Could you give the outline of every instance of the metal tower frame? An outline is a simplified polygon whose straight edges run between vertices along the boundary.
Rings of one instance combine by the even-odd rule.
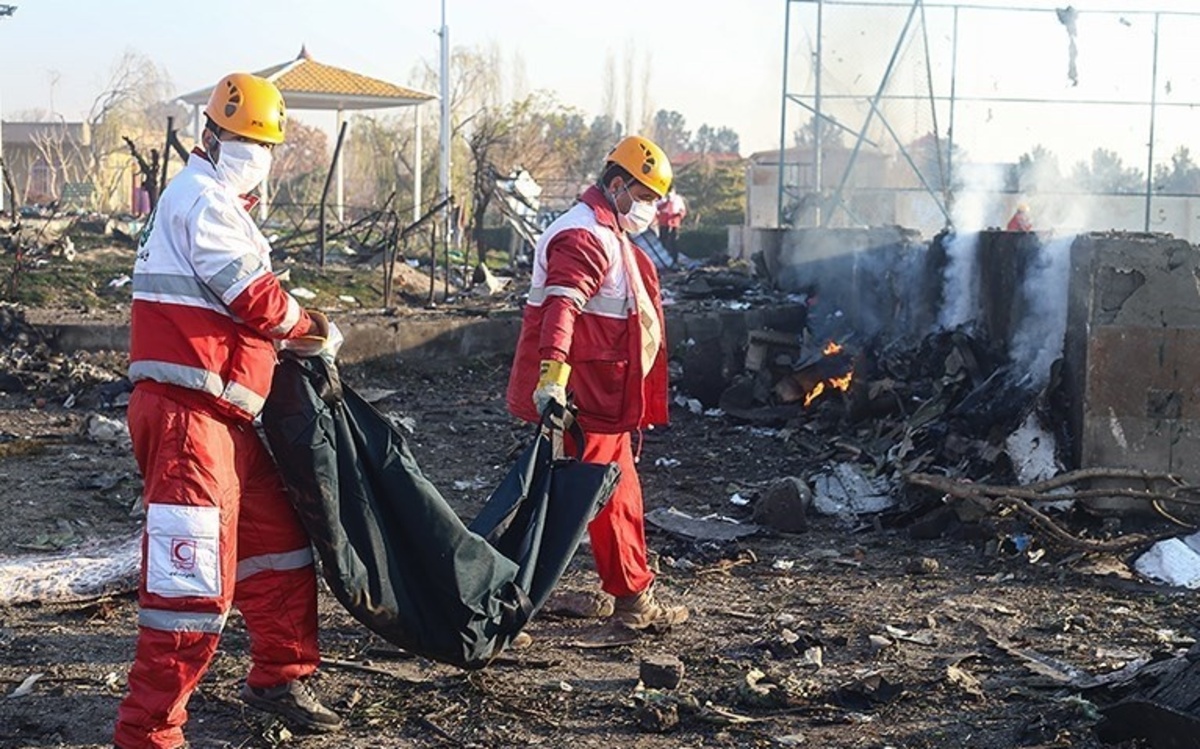
[[[824,228],[839,208],[854,218],[842,196],[864,142],[879,147],[865,136],[874,118],[878,117],[901,154],[950,225],[953,200],[953,161],[955,108],[958,102],[1100,105],[1146,107],[1148,134],[1144,229],[1149,232],[1152,202],[1156,114],[1159,107],[1200,108],[1200,101],[1160,102],[1157,97],[1160,25],[1163,16],[1200,17],[1200,12],[1145,9],[1088,11],[1089,15],[1152,16],[1154,21],[1150,98],[1143,101],[1121,100],[1075,100],[1068,102],[1045,98],[982,96],[961,97],[957,93],[959,17],[961,10],[980,10],[1021,13],[1053,13],[1056,9],[916,0],[911,2],[852,0],[784,0],[785,12],[777,202],[777,223],[785,226],[785,156],[789,134],[787,128],[789,104],[796,104],[812,113],[814,120],[814,186],[817,194],[816,223]],[[828,94],[822,90],[823,36],[825,6],[872,8],[907,8],[909,12],[874,95]],[[946,133],[948,143],[943,183],[946,193],[940,197],[913,160],[879,107],[881,100],[921,100],[949,103],[949,120]],[[811,93],[791,92],[788,84],[791,47],[792,5],[797,3],[816,6],[816,47],[813,55],[814,89]],[[896,63],[918,12],[922,18],[926,71],[930,85],[930,96],[892,95],[886,93]],[[952,9],[953,13],[950,89],[948,95],[936,95],[933,90],[933,76],[924,12],[926,8]],[[854,147],[834,193],[826,201],[823,195],[823,149],[821,130],[826,124],[855,135]],[[865,101],[870,107],[862,124],[856,131],[823,113],[823,103],[831,100]],[[940,140],[934,107],[934,135]]]

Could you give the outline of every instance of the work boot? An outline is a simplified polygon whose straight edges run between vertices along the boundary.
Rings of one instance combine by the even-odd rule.
[[[322,704],[307,685],[297,679],[275,687],[265,688],[258,688],[245,684],[240,693],[241,700],[255,708],[276,714],[308,730],[320,732],[331,732],[340,730],[343,726],[341,718]]]
[[[604,619],[614,614],[614,604],[613,597],[601,591],[575,591],[563,590],[552,593],[543,607],[546,613],[576,618],[589,619]]]
[[[689,611],[685,606],[667,606],[656,600],[653,585],[644,591],[635,595],[616,597],[614,618],[623,625],[633,630],[661,633],[667,631],[674,625],[684,622],[688,619]]]

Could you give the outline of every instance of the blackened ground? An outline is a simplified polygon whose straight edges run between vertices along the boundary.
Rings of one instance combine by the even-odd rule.
[[[189,738],[193,747],[569,747],[576,749],[715,747],[1095,747],[1091,695],[1040,678],[997,643],[1033,650],[1093,673],[1103,673],[1139,656],[1185,647],[1197,633],[1191,599],[1097,571],[1119,559],[1012,555],[984,530],[978,540],[913,541],[904,529],[816,518],[803,534],[758,536],[732,544],[697,544],[650,530],[662,598],[691,606],[692,620],[672,633],[610,648],[580,647],[597,639],[595,625],[546,617],[531,624],[532,648],[508,654],[484,672],[466,673],[406,655],[365,631],[323,593],[320,623],[324,656],[331,661],[314,680],[315,690],[348,719],[346,732],[332,737],[288,736],[274,720],[242,706],[236,695],[247,666],[247,638],[241,619],[232,616],[216,660],[190,703]],[[26,606],[0,610],[0,694],[11,694],[28,676],[43,674],[27,696],[0,700],[0,747],[106,747],[133,648],[135,605],[127,596],[94,604]],[[129,451],[76,437],[85,415],[11,395],[0,403],[0,433],[35,435],[35,449],[0,452],[0,554],[134,530],[138,521],[127,513],[141,491]],[[529,431],[506,415],[502,399],[509,363],[489,359],[439,373],[364,366],[346,374],[355,387],[396,390],[378,404],[383,411],[416,420],[411,445],[425,472],[464,516],[474,514]],[[729,503],[733,493],[753,499],[766,481],[810,471],[793,438],[675,409],[671,428],[648,433],[640,463],[648,507],[746,517],[750,509]],[[674,653],[687,669],[678,691],[649,694],[657,715],[679,718],[669,733],[646,732],[639,725],[638,671],[640,658]],[[596,584],[586,550],[578,556],[563,585],[581,590]]]

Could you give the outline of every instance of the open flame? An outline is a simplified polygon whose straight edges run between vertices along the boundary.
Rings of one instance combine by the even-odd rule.
[[[803,405],[806,408],[830,387],[844,392],[849,390],[853,379],[853,369],[849,369],[843,376],[831,377],[819,382],[804,396]],[[828,357],[841,353],[843,349],[842,345],[830,340],[823,349],[824,356]]]

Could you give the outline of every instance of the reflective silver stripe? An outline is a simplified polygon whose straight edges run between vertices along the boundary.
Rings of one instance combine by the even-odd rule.
[[[128,374],[130,381],[149,379],[201,391],[220,398],[226,386],[218,375],[203,369],[155,360],[142,360],[130,363]]]
[[[577,290],[569,287],[555,286],[531,288],[527,296],[527,303],[536,306],[541,306],[545,301],[547,297],[556,296],[568,297],[581,307],[583,311],[603,316],[620,318],[627,317],[632,307],[630,300],[625,298],[614,298],[597,295],[588,300]]]
[[[279,571],[300,569],[313,564],[313,557],[311,548],[306,548],[289,552],[265,554],[245,559],[238,562],[236,575],[239,582],[255,574],[265,571]]]
[[[138,615],[138,626],[169,632],[194,632],[218,634],[223,630],[228,614],[182,612],[150,609],[140,609]]]
[[[204,392],[227,402],[251,414],[256,414],[261,411],[265,402],[265,398],[237,382],[224,383],[217,374],[195,367],[153,360],[142,360],[131,363],[128,372],[129,379],[134,382],[145,379],[176,385]]]
[[[623,298],[604,297],[597,295],[588,300],[583,307],[583,311],[610,317],[626,317],[631,309],[630,300]]]
[[[265,398],[246,387],[236,382],[229,382],[218,397],[251,414],[258,414],[262,409],[265,403]]]
[[[546,286],[544,292],[546,296],[560,296],[569,298],[580,306],[585,305],[588,300],[579,290],[571,287],[559,286]]]
[[[224,303],[218,295],[194,277],[179,275],[155,273],[138,273],[133,276],[133,293],[151,294],[200,299],[212,304],[224,307]]]
[[[241,281],[261,271],[264,267],[262,259],[255,255],[246,254],[236,258],[219,271],[208,281],[208,285],[223,297],[230,289]]]
[[[299,304],[296,299],[287,294],[287,310],[283,319],[279,325],[272,329],[271,334],[279,336],[283,336],[287,334],[294,328],[301,318],[301,309]]]

